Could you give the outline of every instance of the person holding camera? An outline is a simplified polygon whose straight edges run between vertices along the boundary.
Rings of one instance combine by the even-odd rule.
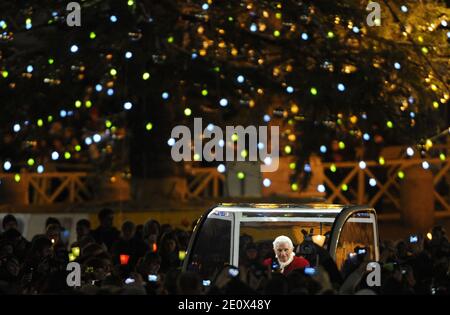
[[[264,260],[263,265],[267,267],[271,266],[272,271],[278,271],[283,274],[286,275],[293,270],[298,269],[309,267],[310,265],[309,261],[303,257],[295,256],[293,243],[291,239],[287,236],[281,235],[276,238],[273,243],[273,247],[275,255],[275,259],[269,258]]]

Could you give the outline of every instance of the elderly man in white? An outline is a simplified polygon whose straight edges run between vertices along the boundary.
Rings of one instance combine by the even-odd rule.
[[[295,256],[295,253],[293,252],[294,248],[292,241],[289,237],[282,235],[276,238],[273,243],[274,252],[277,260],[280,265],[280,272],[285,275],[295,269],[299,269],[307,267],[311,264],[304,258]],[[272,265],[272,260],[273,259],[269,258],[264,261],[264,265],[268,266]]]

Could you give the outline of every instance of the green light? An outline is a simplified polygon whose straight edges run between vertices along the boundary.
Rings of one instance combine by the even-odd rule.
[[[15,174],[14,181],[15,179],[15,182],[19,183],[21,181],[21,177],[20,174]]]
[[[335,173],[337,169],[335,164],[332,164],[330,167],[330,171],[334,173],[334,171]]]
[[[105,123],[106,128],[111,128],[112,126],[112,122],[109,120],[108,119]]]
[[[48,62],[51,66],[54,62],[54,59],[50,58],[49,57]]]
[[[184,111],[184,113],[186,116],[190,116],[192,114],[192,110],[190,108],[186,108]]]
[[[388,128],[393,128],[393,125],[392,121],[388,121],[386,124]]]
[[[345,143],[341,141],[339,143],[339,147],[341,150],[345,149]]]
[[[216,72],[220,72],[220,67],[217,66],[212,69]]]
[[[95,39],[96,37],[96,33],[94,32],[90,32],[90,36],[89,34],[90,39]]]
[[[292,150],[291,146],[288,145],[284,147],[284,150],[286,154],[290,154],[292,151]]]
[[[441,161],[445,161],[446,159],[446,157],[444,153],[440,153],[439,157]]]
[[[33,166],[35,164],[35,160],[31,158],[30,159],[29,158],[27,162],[28,166]]]
[[[282,14],[278,12],[278,13],[275,14],[275,16],[277,19],[281,19],[282,18]]]
[[[204,96],[207,96],[208,95],[208,91],[205,89],[203,89],[201,93],[203,97]]]
[[[81,150],[81,146],[80,145],[76,145],[75,147],[75,151],[80,152]]]
[[[277,37],[279,37],[281,33],[279,32],[281,31],[275,30],[274,32],[274,36]]]
[[[338,124],[341,125],[342,125],[343,121],[342,123],[342,119],[338,118],[337,121]]]
[[[238,141],[239,138],[237,134],[235,133],[231,136],[231,140],[234,142]]]
[[[296,166],[296,164],[297,163],[293,162],[289,164],[289,168],[292,170],[295,170]]]
[[[66,160],[67,158],[67,160],[71,158],[71,153],[69,152],[65,152],[64,156]]]
[[[38,119],[37,123],[38,127],[42,127],[43,125],[44,124],[42,119]]]
[[[147,72],[145,72],[142,76],[143,80],[148,80],[150,78],[150,74]]]
[[[110,70],[110,74],[113,76],[116,76],[117,74],[117,70],[113,68],[113,69]]]
[[[76,257],[73,253],[69,253],[68,255],[69,261],[70,262],[74,261],[76,258]]]
[[[241,153],[241,157],[245,159],[248,155],[248,154],[247,150],[242,150]]]
[[[327,34],[327,37],[331,39],[332,38],[334,38],[334,33],[331,31],[330,30]]]
[[[237,173],[237,178],[241,180],[242,180],[246,177],[245,176],[244,172],[241,171]]]
[[[49,115],[51,116],[48,116],[47,120],[49,123],[53,121],[53,116]]]
[[[291,184],[291,188],[293,191],[297,191],[298,189],[298,184],[297,183],[293,183]]]
[[[3,24],[2,22],[2,29],[6,29],[7,27],[7,25],[5,21]]]
[[[397,176],[401,179],[402,179],[406,176],[405,175],[403,171],[399,171],[397,174]]]
[[[114,126],[111,127],[111,132],[114,133],[117,131],[117,128]]]
[[[316,88],[314,87],[313,86],[310,90],[310,93],[313,95],[317,95],[318,92]]]
[[[82,106],[82,102],[80,100],[76,100],[78,101],[75,101],[75,106],[76,108],[80,108]]]
[[[341,187],[342,191],[347,191],[348,189],[348,185],[347,184],[343,184]]]
[[[174,42],[174,38],[175,37],[171,36],[167,39],[168,43],[173,43]]]
[[[9,75],[8,71],[4,70],[3,72],[2,70],[2,74],[3,78],[7,78]]]
[[[152,130],[153,126],[152,123],[149,122],[148,124],[147,122],[146,129],[148,131]]]
[[[231,17],[228,17],[228,21],[230,22],[234,21],[233,17],[229,16]]]
[[[134,5],[134,1],[132,0],[128,0],[127,4],[129,5],[127,6],[133,6]]]
[[[92,102],[89,100],[88,99],[85,103],[86,108],[88,108],[92,107]]]

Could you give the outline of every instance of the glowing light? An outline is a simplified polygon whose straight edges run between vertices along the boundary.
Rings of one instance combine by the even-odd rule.
[[[291,162],[289,165],[289,167],[291,170],[295,170],[296,168],[296,163],[295,162]]]
[[[446,155],[444,153],[440,153],[439,157],[441,161],[445,161],[446,159]]]
[[[248,154],[247,150],[243,149],[245,150],[242,150],[240,156],[241,154],[241,157],[245,159],[248,155]]]
[[[271,183],[271,180],[267,178],[266,177],[263,181],[263,186],[266,187],[270,187]]]
[[[298,184],[296,183],[292,183],[291,186],[291,190],[296,191],[298,190]]]
[[[54,161],[59,159],[59,153],[55,151],[54,151],[51,156],[52,160],[54,160]]]
[[[73,45],[70,47],[70,51],[73,53],[76,53],[78,50],[79,49],[77,45]]]
[[[148,80],[150,78],[150,74],[147,72],[146,72],[142,75],[142,79],[144,80]]]
[[[245,80],[244,76],[240,75],[237,77],[237,82],[239,83],[243,83]]]
[[[364,161],[361,161],[359,162],[359,166],[361,169],[365,169],[367,165],[366,164]]]
[[[400,179],[404,179],[405,175],[403,171],[399,171],[397,174],[397,175]]]
[[[334,38],[334,33],[331,31],[330,30],[327,34],[327,37],[331,39],[332,38]]]
[[[323,146],[320,146],[320,152],[323,153],[323,154],[327,152],[327,147],[325,145],[321,145]]]
[[[281,35],[280,31],[276,30],[275,30],[273,34],[274,34],[275,37],[279,37]]]
[[[96,37],[96,33],[94,32],[90,32],[89,38],[91,39],[95,39]]]
[[[271,165],[272,161],[272,158],[268,157],[264,158],[264,164],[267,165]]]
[[[339,83],[337,87],[339,91],[343,92],[344,90],[345,92],[345,88],[346,89],[344,84],[340,83]]]
[[[118,19],[117,18],[115,15],[111,15],[113,16],[110,16],[110,21],[113,23],[117,22]]]
[[[42,119],[38,119],[37,123],[38,127],[42,127],[43,125],[43,120]]]
[[[71,153],[69,152],[65,152],[64,157],[67,161],[69,159],[71,158]]]
[[[26,69],[27,72],[29,73],[33,72],[34,69],[32,65],[28,65]]]
[[[409,147],[408,147],[406,151],[406,154],[411,157],[412,156],[414,155],[414,151],[413,148]]]
[[[108,96],[112,96],[114,94],[114,90],[110,88],[110,89],[107,90],[107,94]]]
[[[336,165],[334,164],[333,163],[330,167],[330,171],[334,173],[335,172],[337,171]]]
[[[84,102],[86,103],[85,104],[86,108],[91,108],[92,106],[92,102],[89,100],[88,100]]]
[[[357,26],[354,26],[352,30],[353,30],[354,33],[359,33],[360,30],[359,29]]]
[[[176,142],[174,138],[170,138],[167,143],[168,143],[169,146],[171,146],[175,145]]]
[[[432,235],[429,231],[427,234],[428,235],[426,235],[429,240],[432,240]]]
[[[30,18],[27,18],[26,21],[26,26],[25,26],[27,30],[31,29],[32,27],[32,22]]]
[[[232,133],[231,140],[234,142],[238,141],[239,138],[237,134],[235,132],[233,135]]]
[[[146,124],[146,130],[148,131],[152,130],[153,126],[152,123],[151,124],[150,122]]]
[[[117,70],[113,68],[113,69],[110,70],[110,75],[112,76],[116,76],[117,74]]]
[[[128,0],[127,4],[129,5],[127,6],[133,6],[134,4],[134,0]]]
[[[28,166],[33,166],[35,164],[35,160],[31,158],[30,159],[29,158],[27,162]]]
[[[243,180],[245,177],[245,173],[241,171],[237,173],[237,178],[241,180]]]
[[[259,150],[263,150],[265,147],[265,145],[261,142],[260,141],[257,145],[257,147]]]
[[[40,174],[42,174],[45,170],[43,165],[39,165],[37,168],[37,172]]]
[[[203,11],[204,10],[208,10],[209,8],[209,7],[208,3],[204,3],[202,6]]]
[[[263,116],[264,123],[265,122],[269,122],[271,120],[270,116],[266,114],[266,115]]]
[[[50,58],[49,57],[48,62],[51,66],[54,62],[54,59]]]
[[[342,150],[346,148],[344,147],[346,147],[344,142],[342,141],[341,140],[338,144],[340,150],[341,149]]]
[[[86,137],[88,138],[85,138],[85,144],[89,146],[90,145],[93,143],[92,139],[90,137]]]
[[[82,106],[82,102],[80,100],[76,100],[78,101],[75,101],[75,106],[76,108],[80,108]]]
[[[317,191],[321,193],[324,193],[326,189],[324,185],[323,184],[319,184],[317,187]]]
[[[368,133],[364,133],[363,135],[363,139],[366,141],[369,141],[370,139],[370,135]]]
[[[377,185],[377,181],[373,178],[372,177],[369,181],[369,185],[372,187],[375,187]]]
[[[224,107],[228,105],[228,100],[224,98],[222,98],[219,102],[220,106]]]
[[[197,153],[195,153],[193,157],[194,161],[200,161],[200,155]]]
[[[222,139],[220,139],[218,143],[219,145],[219,147],[224,147],[225,145],[225,141]]]
[[[286,154],[290,154],[292,151],[292,150],[291,146],[288,145],[284,147],[284,150]]]
[[[9,171],[11,169],[12,165],[10,161],[5,161],[3,165],[3,167],[5,171]]]
[[[204,88],[201,92],[202,96],[207,96],[208,95],[208,91],[205,89]]]
[[[313,86],[310,90],[310,93],[313,95],[317,95],[318,92],[316,88],[314,87]]]
[[[403,5],[401,7],[401,11],[405,13],[409,11],[408,10],[407,6]]]
[[[3,78],[7,78],[9,76],[9,72],[5,70],[1,72],[3,73],[2,74]]]
[[[67,116],[67,112],[65,110],[61,110],[60,113],[60,117],[63,118]]]
[[[167,100],[169,97],[169,93],[167,92],[163,92],[161,96],[164,100]]]
[[[286,89],[287,93],[293,93],[294,92],[294,88],[292,86],[288,86]]]
[[[398,70],[402,68],[401,67],[400,63],[396,62],[395,64],[394,62],[394,68]]]
[[[97,84],[95,87],[95,88],[97,92],[101,92],[103,88],[101,84]]]
[[[78,152],[82,151],[81,150],[81,146],[80,145],[76,145],[75,147],[75,151]]]
[[[310,165],[306,163],[304,166],[304,171],[308,173],[311,172],[311,166]]]
[[[427,161],[423,161],[422,164],[423,169],[427,170],[427,168],[428,170],[430,166],[428,162]]]
[[[18,182],[17,183],[21,181],[21,176],[19,174],[15,174],[14,180],[16,181],[14,182]]]
[[[20,131],[21,130],[21,126],[19,124],[15,124],[13,127],[14,132],[16,132],[16,133]]]
[[[378,161],[380,165],[384,165],[385,164],[385,160],[384,157],[380,156]]]
[[[100,135],[99,134],[95,134],[93,137],[93,140],[95,143],[99,143],[102,139]]]
[[[133,105],[132,103],[128,101],[129,102],[125,102],[123,106],[125,110],[131,110],[133,106]]]
[[[250,31],[252,32],[256,32],[258,29],[257,25],[254,23],[252,23],[250,27]]]
[[[217,171],[220,173],[224,173],[226,170],[226,168],[224,164],[219,164],[217,168]]]
[[[3,20],[1,20],[0,23],[0,28],[5,29],[7,28],[7,25],[5,21]]]
[[[302,33],[301,36],[302,39],[306,41],[306,39],[307,41],[309,37],[307,33]]]
[[[207,130],[211,132],[214,130],[214,125],[210,123],[210,124],[207,125]]]
[[[387,127],[389,128],[393,128],[393,124],[392,121],[388,121],[386,124]]]
[[[184,111],[185,116],[190,116],[192,114],[192,110],[190,108],[186,108]]]

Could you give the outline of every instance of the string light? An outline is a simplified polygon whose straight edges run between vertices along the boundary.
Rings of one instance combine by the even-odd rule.
[[[12,167],[12,163],[9,161],[5,161],[3,165],[3,167],[5,171],[9,171]]]
[[[226,170],[226,168],[224,164],[219,164],[217,168],[217,171],[220,173],[224,173]]]
[[[77,45],[73,45],[70,47],[70,51],[73,53],[74,53],[78,52],[78,48],[79,49]]]
[[[269,188],[271,184],[271,180],[267,178],[266,177],[263,181],[263,186],[267,188],[268,186]]]

